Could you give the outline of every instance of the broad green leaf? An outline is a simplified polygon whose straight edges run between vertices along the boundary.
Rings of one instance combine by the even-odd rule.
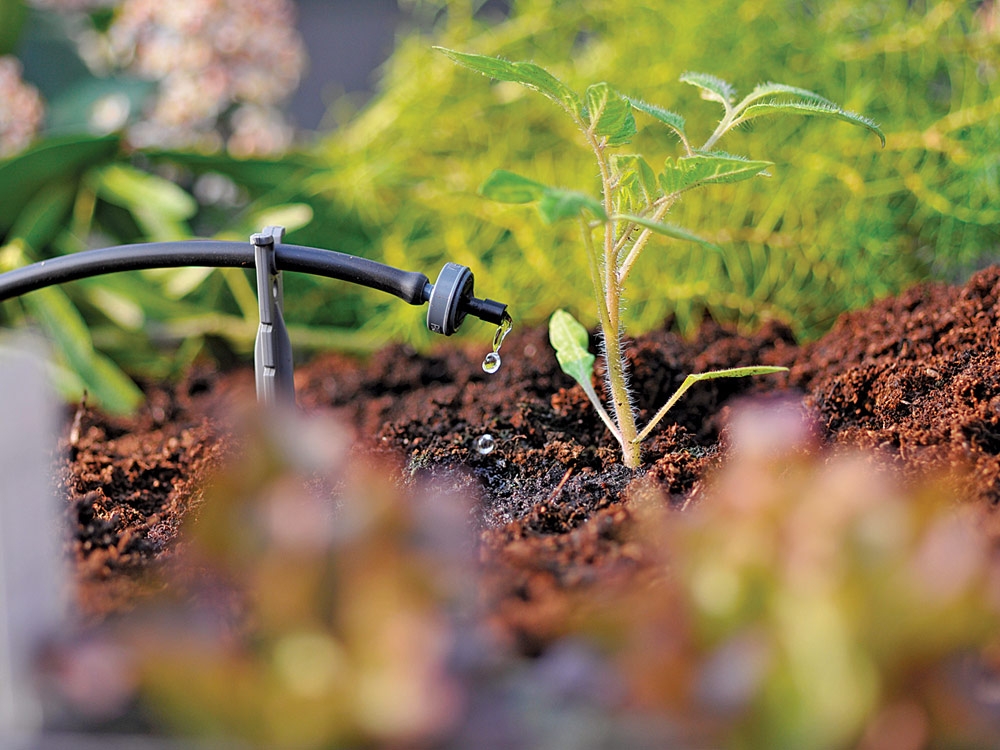
[[[589,335],[585,327],[581,324],[567,311],[559,309],[552,314],[549,323],[549,337],[562,371],[581,384],[592,388],[591,379],[596,358],[589,351]]]
[[[622,214],[611,218],[631,222],[648,229],[659,234],[681,240],[694,242],[711,249],[721,249],[716,245],[683,228],[668,224],[657,222],[638,216],[627,214]]]
[[[774,163],[765,161],[755,161],[719,152],[675,158],[667,157],[664,171],[660,176],[661,187],[667,194],[678,193],[705,184],[731,183],[749,179],[765,172]]]
[[[746,108],[736,122],[745,122],[763,116],[774,114],[787,113],[830,118],[839,120],[863,127],[880,137],[881,144],[884,148],[886,142],[884,134],[875,122],[868,118],[859,114],[841,109],[835,105],[821,103],[788,101],[790,102],[766,102],[752,105]]]
[[[500,202],[517,204],[533,202],[541,199],[547,187],[543,184],[506,170],[498,169],[489,176],[479,189],[480,195]]]
[[[41,250],[54,240],[65,227],[65,221],[72,210],[77,191],[77,182],[66,179],[55,181],[38,193],[28,202],[10,230],[10,237],[21,239],[37,260],[37,251]]]
[[[546,188],[538,206],[542,218],[547,224],[566,218],[574,218],[580,215],[582,211],[586,210],[602,221],[608,220],[606,214],[600,202],[591,196],[581,192],[555,188]]]
[[[13,158],[0,162],[0,193],[5,197],[0,203],[0,231],[6,231],[17,219],[26,205],[41,189],[46,188],[52,181],[73,178],[88,167],[111,160],[118,153],[119,141],[118,137],[103,137],[99,138],[75,136],[64,138],[46,140]]]
[[[732,105],[735,94],[735,89],[731,84],[719,78],[709,74],[694,72],[685,72],[679,80],[697,87],[701,90],[701,95],[703,99],[720,102],[728,109]]]
[[[650,116],[664,124],[678,135],[682,140],[686,139],[685,129],[685,121],[682,116],[673,112],[633,97],[626,97],[633,108],[642,112]]]
[[[435,48],[457,63],[496,80],[515,82],[537,91],[551,99],[577,118],[582,118],[583,105],[579,96],[565,84],[540,66],[526,62],[511,62],[498,58],[469,53],[464,53],[437,46]]]
[[[191,195],[170,181],[122,164],[114,164],[99,170],[96,175],[97,190],[101,197],[130,211],[149,239],[156,241],[165,241],[181,239],[191,234],[184,221],[197,213],[197,203]]]
[[[197,212],[197,203],[193,197],[173,182],[123,164],[113,164],[97,172],[97,181],[102,197],[121,206],[131,210],[138,207],[145,207],[168,218],[181,220],[189,218]]]
[[[616,146],[627,143],[636,132],[636,128],[629,101],[604,82],[589,86],[585,95],[589,124],[589,130],[596,135],[606,137],[608,145]]]
[[[34,317],[40,320],[47,334],[65,358],[71,369],[79,375],[87,389],[108,412],[122,414],[133,412],[144,396],[132,380],[105,356],[94,350],[89,330],[79,313],[63,291],[55,287],[48,287],[24,296],[24,303]]]

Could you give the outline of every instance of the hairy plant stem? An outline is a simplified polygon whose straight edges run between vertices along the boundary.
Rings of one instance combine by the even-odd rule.
[[[627,364],[621,344],[620,314],[621,300],[621,290],[615,253],[614,222],[606,221],[604,225],[603,269],[598,268],[594,277],[603,337],[608,382],[615,422],[618,428],[618,439],[622,449],[623,463],[632,470],[638,468],[641,460],[641,450],[638,442],[635,415],[627,383]],[[605,142],[588,130],[586,134],[600,167],[604,209],[608,216],[613,215],[613,187],[609,168],[605,154]],[[584,228],[587,242],[593,245],[588,229]]]

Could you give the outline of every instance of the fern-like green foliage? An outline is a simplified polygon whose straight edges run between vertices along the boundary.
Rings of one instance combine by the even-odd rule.
[[[709,133],[722,112],[750,98],[738,131],[727,136],[727,151],[767,154],[771,179],[734,182],[687,194],[667,218],[671,226],[683,227],[721,250],[663,240],[662,252],[651,246],[634,273],[627,322],[633,332],[659,325],[670,314],[684,330],[692,330],[703,313],[748,325],[770,317],[787,321],[804,337],[819,334],[841,313],[931,275],[958,276],[997,257],[1000,234],[997,144],[1000,140],[1000,36],[973,7],[935,0],[913,3],[851,0],[783,5],[757,0],[705,3],[647,0],[623,6],[610,0],[518,0],[505,20],[476,15],[469,1],[415,2],[440,20],[430,30],[403,37],[385,67],[379,95],[326,139],[317,150],[326,167],[308,186],[367,230],[373,258],[429,272],[446,259],[472,266],[481,293],[507,302],[518,319],[541,321],[558,302],[577,312],[592,309],[588,270],[572,226],[547,225],[529,211],[481,199],[476,190],[499,167],[549,185],[594,194],[596,179],[590,155],[574,141],[574,125],[559,108],[576,115],[602,101],[601,88],[586,90],[590,81],[613,80],[631,105],[637,152],[671,154],[680,181],[705,179],[704,167],[687,145],[687,133]],[[406,308],[371,296],[364,331],[421,341],[423,336]],[[432,50],[433,44],[511,60],[531,60],[535,66],[512,74],[503,61],[485,74],[499,80],[490,87]],[[866,123],[851,111],[862,111],[876,119],[888,137],[884,151],[875,139],[859,138],[856,129],[812,126],[807,118],[768,118],[767,127],[749,134],[765,116],[788,110]],[[548,68],[565,87],[538,73],[536,89],[558,106],[538,106],[537,95],[512,82]],[[649,174],[637,161],[629,176],[640,191]],[[600,127],[619,128],[621,113],[609,111]],[[687,71],[715,71],[733,80],[733,88],[708,75]],[[685,118],[648,102],[668,102]],[[304,232],[323,231],[322,217]]]

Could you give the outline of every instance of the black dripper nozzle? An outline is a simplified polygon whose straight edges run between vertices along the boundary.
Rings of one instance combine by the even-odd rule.
[[[428,330],[448,336],[456,332],[466,316],[470,314],[482,320],[499,325],[502,321],[507,308],[506,304],[487,299],[476,298],[474,294],[474,276],[468,267],[449,262],[444,265],[434,285],[428,285],[426,292],[429,304],[427,318]]]

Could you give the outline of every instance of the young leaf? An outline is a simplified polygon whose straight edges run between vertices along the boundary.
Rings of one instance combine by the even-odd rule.
[[[661,187],[667,194],[678,193],[705,184],[731,183],[749,179],[765,172],[774,163],[766,161],[754,161],[720,152],[699,153],[692,156],[666,159],[664,172],[660,176]]]
[[[642,156],[633,154],[612,154],[610,161],[611,170],[619,186],[618,190],[627,199],[626,203],[632,203],[639,206],[646,206],[654,202],[657,196],[658,188],[657,178],[653,170]]]
[[[547,187],[543,184],[506,170],[498,169],[493,172],[479,188],[480,195],[499,202],[519,204],[533,202],[541,199]]]
[[[836,107],[832,101],[813,91],[781,83],[769,82],[756,86],[740,104],[747,105],[763,98],[782,95],[794,97],[804,101]]]
[[[679,80],[697,87],[701,90],[701,95],[703,99],[720,102],[729,110],[732,105],[735,94],[735,88],[726,81],[709,74],[693,72],[685,72]]]
[[[621,433],[602,404],[591,382],[595,358],[589,351],[589,336],[587,330],[567,311],[559,309],[552,314],[549,324],[549,337],[561,369],[582,387],[600,417],[611,433],[621,442]]]
[[[668,224],[657,222],[638,216],[627,214],[621,214],[611,217],[615,220],[622,220],[634,223],[659,234],[681,240],[695,242],[713,250],[720,250],[718,246],[683,228]]]
[[[679,387],[632,442],[639,445],[650,433],[658,423],[691,386],[699,382],[714,379],[736,377],[743,377],[778,373],[787,371],[788,367],[774,366],[745,366],[688,375]]]
[[[550,223],[566,218],[575,218],[584,210],[588,210],[598,219],[606,222],[607,218],[600,201],[581,192],[551,187],[506,170],[495,170],[482,185],[479,191],[482,196],[501,202],[518,204],[539,201],[538,209],[544,221]]]
[[[589,122],[589,130],[596,135],[606,137],[608,145],[616,146],[627,143],[637,132],[629,101],[606,83],[602,82],[589,86],[586,92],[586,103]]]
[[[600,202],[591,196],[581,192],[563,189],[547,187],[539,203],[538,208],[543,220],[547,223],[553,223],[561,219],[578,217],[582,211],[586,210],[602,221],[607,221],[607,216]]]
[[[549,337],[561,369],[577,382],[590,384],[596,357],[589,352],[589,333],[567,310],[559,309],[552,314],[549,324]]]
[[[469,53],[464,53],[437,46],[435,48],[457,63],[496,80],[515,82],[542,93],[578,119],[582,119],[583,105],[579,95],[558,79],[540,66],[526,62],[511,62],[498,58]]]
[[[820,103],[804,101],[787,101],[785,102],[765,102],[751,105],[745,109],[736,122],[745,122],[765,115],[784,113],[788,113],[837,119],[863,127],[877,135],[880,139],[883,148],[886,142],[884,134],[876,123],[870,119],[857,113],[844,110],[831,103]]]
[[[625,97],[634,109],[642,112],[650,116],[664,124],[678,135],[682,142],[686,141],[686,135],[684,130],[685,124],[684,118],[680,115],[660,107],[632,97]]]

